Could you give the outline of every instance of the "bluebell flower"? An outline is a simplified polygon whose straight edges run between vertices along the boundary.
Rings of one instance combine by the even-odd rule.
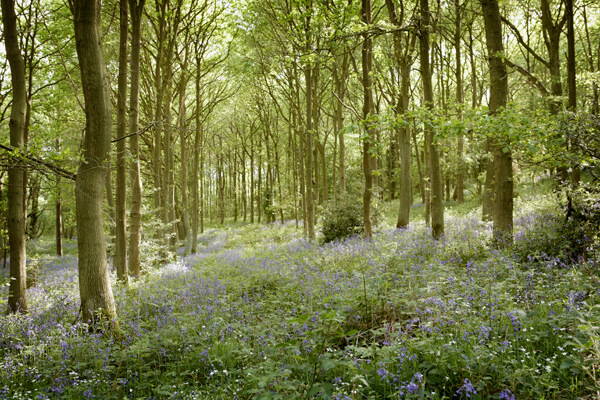
[[[415,381],[421,383],[423,379],[423,375],[420,373],[418,372],[414,374],[412,379],[413,383]]]
[[[410,382],[406,387],[407,392],[411,394],[415,394],[418,390],[419,388],[418,384],[414,383],[415,382]]]
[[[477,391],[468,378],[465,378],[462,386],[458,389],[456,393],[459,394],[464,394],[466,398],[471,398],[472,395],[477,394]]]
[[[382,378],[386,377],[389,373],[388,372],[385,368],[382,367],[377,370],[377,374]]]
[[[501,391],[499,397],[500,400],[516,400],[516,398],[514,394],[509,389],[505,389]]]

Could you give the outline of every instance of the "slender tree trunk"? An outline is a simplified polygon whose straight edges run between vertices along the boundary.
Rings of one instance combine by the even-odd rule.
[[[188,183],[188,166],[189,162],[187,136],[186,114],[185,99],[185,91],[187,80],[182,76],[179,91],[179,131],[181,167],[180,185],[181,187],[181,204],[183,228],[185,233],[184,250],[184,256],[190,255],[192,248],[193,235],[191,231],[189,214]]]
[[[456,71],[455,69],[456,81],[456,98],[459,118],[462,119],[464,98],[462,62],[461,44],[462,22],[462,11],[460,5],[460,0],[455,0],[455,28],[454,37],[455,57]],[[457,152],[458,164],[457,162],[455,198],[458,203],[464,202],[464,184],[465,168],[463,151],[464,153],[464,132],[461,130],[458,135]]]
[[[575,41],[573,0],[565,0],[565,7],[567,30],[567,72],[568,94],[568,110],[575,113],[577,109],[576,84],[576,64]],[[571,181],[573,185],[577,185],[580,180],[580,168],[577,164],[572,166]],[[572,142],[569,138],[568,143],[571,148]]]
[[[26,253],[25,230],[26,221],[25,214],[25,169],[12,164],[8,170],[8,226],[10,265],[10,281],[8,297],[8,313],[27,312],[26,289]],[[11,146],[17,149],[23,150],[25,143],[26,84],[24,60],[19,45],[19,40],[17,32],[17,20],[14,0],[1,0],[3,29],[6,55],[11,70],[11,84],[12,102],[9,126]]]
[[[117,325],[117,315],[108,273],[102,204],[104,196],[104,187],[110,148],[111,128],[111,106],[106,84],[104,60],[100,45],[100,1],[84,0],[75,0],[71,3],[74,19],[75,39],[81,74],[86,114],[86,127],[83,145],[83,152],[77,176],[76,187],[76,205],[77,237],[79,257],[79,280],[82,317],[84,321],[94,324],[100,316],[107,319],[114,329]]]
[[[199,178],[201,143],[200,145],[201,135],[201,107],[200,84],[200,74],[197,70],[195,78],[195,100],[196,104],[195,119],[194,144],[192,180],[192,216],[191,251],[193,254],[197,253],[199,224],[199,217],[201,205],[200,203],[199,184]],[[200,60],[196,58],[198,69],[200,65]]]
[[[575,112],[577,108],[576,85],[576,63],[575,42],[574,19],[574,13],[573,6],[574,0],[565,0],[566,10],[565,8],[567,29],[567,71],[568,93],[568,110]]]
[[[131,205],[129,223],[129,247],[128,252],[129,260],[129,265],[128,269],[130,274],[135,277],[139,276],[141,271],[140,254],[141,230],[141,200],[142,187],[140,165],[139,136],[137,133],[139,129],[139,92],[140,70],[141,30],[141,25],[145,0],[129,0],[131,16],[132,31],[131,40],[131,76],[129,110],[129,130],[132,135],[129,139],[130,155],[132,160],[130,177],[131,183]]]
[[[400,158],[399,191],[399,207],[396,228],[404,228],[409,225],[410,217],[410,210],[412,203],[411,155],[411,144],[410,129],[407,124],[403,124],[398,129],[399,154]],[[410,81],[410,63],[403,63],[401,67],[401,80],[400,95],[398,112],[403,114],[408,110]]]
[[[587,13],[586,5],[583,5],[583,20],[585,31],[585,35],[589,56],[588,55],[589,69],[590,72],[595,72],[600,69],[600,41],[598,41],[597,46],[597,52],[596,54],[598,59],[597,66],[594,60],[594,51],[592,45],[592,41],[590,37],[590,32]],[[600,111],[600,94],[598,82],[592,82],[592,98],[590,110],[591,113],[597,115]]]
[[[128,51],[127,47],[128,31],[128,7],[127,0],[119,0],[119,7],[120,22],[119,51],[118,94],[117,105],[117,126],[116,135],[118,140],[117,144],[116,169],[115,227],[115,257],[114,261],[117,272],[117,279],[126,285],[128,284],[126,216],[126,143],[122,138],[126,135],[127,129],[127,112],[126,108],[127,96]]]
[[[488,138],[485,144],[485,157],[483,161],[483,166],[485,173],[485,178],[483,190],[482,207],[482,221],[489,221],[493,219],[494,196],[494,178],[495,174],[494,170],[493,147],[492,140]]]
[[[306,122],[305,145],[305,178],[306,218],[305,222],[307,227],[308,240],[315,240],[314,217],[314,179],[313,174],[314,166],[313,162],[314,140],[313,113],[312,111],[314,90],[313,92],[313,68],[310,64],[304,68],[306,87]]]
[[[551,83],[550,84],[552,97],[549,104],[551,114],[557,114],[561,109],[562,102],[561,98],[563,93],[561,80],[560,61],[560,38],[564,22],[562,20],[555,24],[553,18],[550,2],[549,0],[541,0],[541,17],[544,40],[548,54],[548,67],[550,74]]]
[[[428,151],[428,168],[430,185],[431,203],[431,220],[432,234],[435,239],[440,239],[444,232],[444,215],[442,185],[440,167],[439,155],[437,146],[434,140],[434,133],[430,123],[426,121],[424,130],[425,136],[425,145]],[[426,108],[432,109],[434,104],[432,84],[432,78],[429,57],[429,51],[430,45],[429,41],[430,19],[430,13],[428,0],[420,0],[420,9],[419,56],[421,67],[421,77],[423,89],[423,102]]]
[[[349,65],[349,57],[347,53],[336,57],[336,65],[340,68],[335,68],[333,73],[335,94],[334,107],[334,115],[333,122],[335,134],[338,141],[339,163],[339,184],[333,180],[336,187],[335,192],[338,197],[346,191],[345,156],[345,141],[343,129],[344,125],[343,103],[346,91],[346,82],[348,77]],[[335,156],[334,158],[334,169],[335,167]]]
[[[363,146],[362,150],[364,180],[363,206],[363,214],[364,234],[369,240],[372,236],[371,205],[373,184],[373,173],[372,175],[373,162],[371,152],[371,142],[375,136],[374,125],[372,120],[374,107],[373,100],[371,71],[372,69],[372,39],[366,32],[363,36],[362,53],[362,72],[363,100],[363,117],[366,133],[363,139]],[[371,24],[371,0],[362,0],[362,4],[361,13],[362,21],[366,26]]]
[[[504,49],[502,39],[501,18],[497,0],[480,0],[484,18],[487,48],[488,52],[490,76],[490,95],[489,108],[491,115],[500,111],[507,105],[508,91],[508,81],[506,67],[504,60]],[[500,247],[512,244],[513,214],[513,192],[512,157],[509,144],[503,143],[494,143],[494,167],[495,171],[494,182],[495,191],[493,221],[494,225],[493,230],[494,238]]]
[[[63,233],[62,232],[62,203],[60,189],[59,187],[58,190],[57,197],[55,205],[55,233],[56,255],[61,256],[63,255],[62,240]],[[58,181],[57,187],[60,183]]]

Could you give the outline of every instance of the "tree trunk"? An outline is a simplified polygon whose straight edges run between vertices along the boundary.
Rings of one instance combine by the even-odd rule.
[[[181,186],[181,204],[183,228],[185,233],[184,250],[184,256],[188,256],[191,252],[193,237],[191,232],[189,213],[188,186],[188,166],[189,162],[187,136],[186,112],[185,101],[185,90],[187,82],[186,78],[182,77],[179,90],[179,129],[181,168],[180,184]],[[185,74],[184,70],[182,68],[182,74]],[[187,60],[183,62],[187,64]]]
[[[62,239],[62,208],[60,188],[58,190],[57,197],[55,205],[55,233],[56,255],[58,256],[63,256]]]
[[[455,24],[454,41],[456,65],[455,76],[456,74],[456,98],[459,118],[462,119],[464,97],[463,80],[462,63],[461,44],[462,22],[461,16],[462,12],[460,5],[460,0],[455,0]],[[455,198],[458,203],[464,203],[464,184],[465,168],[463,151],[464,153],[464,133],[462,128],[458,135],[457,152],[458,164],[457,162]]]
[[[314,165],[313,161],[314,139],[313,116],[312,108],[313,106],[313,100],[312,98],[314,93],[313,88],[313,68],[310,64],[304,68],[306,87],[306,120],[305,147],[304,151],[305,157],[305,164],[306,218],[305,223],[306,223],[308,239],[312,241],[315,239],[315,233],[314,224],[315,220],[314,215],[314,180],[313,175]]]
[[[483,166],[485,173],[485,178],[483,190],[482,207],[482,221],[489,221],[493,219],[494,197],[494,170],[493,147],[492,140],[488,138],[485,144],[485,150],[486,154],[483,160]]]
[[[127,95],[128,51],[127,47],[128,31],[128,9],[127,0],[119,0],[119,19],[120,23],[119,48],[118,94],[117,103],[117,126],[116,135],[118,140],[117,144],[116,165],[116,186],[115,209],[115,255],[114,262],[117,272],[117,279],[126,285],[128,284],[127,245],[126,226],[126,142],[122,138],[126,135],[127,127],[126,119],[127,119],[126,101]]]
[[[374,107],[373,100],[371,71],[372,69],[372,39],[366,32],[363,36],[362,53],[362,72],[363,100],[363,112],[362,116],[366,133],[362,141],[364,145],[362,149],[364,181],[363,204],[363,214],[364,234],[367,239],[372,238],[371,206],[373,183],[373,162],[371,152],[371,142],[374,136],[374,125],[372,120]],[[366,26],[371,24],[371,0],[362,0],[362,4],[361,13],[362,21]]]
[[[567,30],[567,72],[568,94],[568,110],[575,113],[577,109],[576,84],[576,63],[575,42],[574,19],[573,0],[565,0],[565,7]],[[580,180],[581,171],[579,165],[572,165],[571,181],[574,186],[578,184]],[[573,146],[569,137],[568,142],[569,147]]]
[[[565,10],[567,22],[567,71],[568,93],[568,110],[575,112],[577,108],[576,87],[576,63],[575,42],[574,19],[573,0],[565,0],[566,9]]]
[[[193,254],[197,253],[200,209],[201,208],[199,188],[200,150],[201,152],[201,114],[200,79],[200,75],[197,70],[195,78],[195,99],[196,105],[195,116],[195,126],[194,135],[192,183],[191,187],[192,193],[192,216],[191,251]],[[198,69],[200,65],[199,57],[196,58]]]
[[[129,130],[132,135],[129,139],[130,155],[132,160],[130,177],[131,183],[131,197],[129,225],[129,250],[128,248],[129,264],[128,269],[130,274],[135,277],[139,276],[141,271],[140,254],[141,230],[141,197],[142,189],[140,165],[139,136],[137,133],[139,129],[139,92],[140,70],[141,30],[141,25],[145,0],[129,0],[131,16],[132,33],[131,38],[131,74],[129,110]]]
[[[541,13],[542,27],[544,35],[544,40],[548,54],[548,67],[550,74],[551,83],[550,84],[552,97],[549,102],[550,112],[556,115],[561,109],[562,102],[561,97],[563,93],[561,80],[560,61],[560,38],[564,23],[564,19],[557,23],[554,22],[549,0],[541,0]]]
[[[508,96],[508,81],[506,67],[504,60],[504,49],[502,39],[501,18],[497,0],[480,0],[484,19],[487,49],[489,61],[490,79],[490,92],[489,109],[491,114],[499,113],[506,105]],[[513,215],[513,189],[512,166],[512,157],[509,144],[503,143],[494,143],[494,193],[493,233],[496,243],[500,246],[506,246],[512,243]]]
[[[427,155],[429,178],[430,184],[431,220],[432,234],[435,239],[440,239],[444,232],[444,219],[443,198],[441,177],[439,156],[437,146],[434,140],[434,133],[430,124],[427,120],[425,123],[425,145],[427,149]],[[429,51],[430,45],[429,41],[430,19],[430,13],[428,0],[420,0],[420,9],[419,56],[421,67],[421,77],[423,89],[423,103],[429,110],[433,108],[433,100],[432,78],[429,57]]]
[[[397,69],[400,76],[400,90],[394,108],[396,123],[395,128],[396,136],[393,140],[397,145],[398,153],[400,160],[400,174],[395,173],[391,175],[394,183],[398,177],[399,189],[398,195],[399,199],[399,206],[396,228],[404,228],[408,226],[410,218],[410,210],[412,203],[411,160],[411,142],[410,129],[406,123],[400,123],[399,119],[408,111],[410,97],[410,70],[413,60],[413,52],[415,40],[414,34],[406,37],[405,45],[403,46],[402,39],[403,35],[400,31],[396,31],[393,36],[394,54]],[[396,27],[400,28],[402,23],[396,9],[395,3],[391,0],[386,0],[386,4],[391,21]],[[404,15],[404,9],[401,9],[400,15]]]
[[[10,282],[8,298],[8,313],[27,312],[26,291],[26,253],[25,230],[26,221],[25,216],[25,169],[15,165],[11,165],[8,170],[8,226],[10,265]],[[17,31],[17,18],[15,12],[15,0],[2,0],[1,4],[6,56],[9,64],[11,73],[12,103],[9,126],[10,134],[10,143],[13,148],[23,150],[25,143],[26,84],[25,79],[25,69],[23,57],[21,53]]]
[[[345,97],[349,68],[349,57],[347,53],[335,58],[336,62],[336,67],[333,72],[334,86],[335,93],[333,127],[338,141],[339,163],[339,184],[334,180],[335,190],[336,196],[345,193],[346,189],[345,158],[346,154],[345,147],[345,135],[343,130],[344,126],[343,102]],[[334,158],[334,169],[335,167],[335,156]]]
[[[117,328],[116,311],[107,265],[102,203],[104,196],[104,187],[110,148],[111,128],[111,107],[105,75],[105,66],[100,44],[100,1],[84,0],[73,0],[72,5],[77,53],[79,61],[85,103],[86,125],[82,156],[78,171],[76,183],[76,208],[77,236],[79,259],[79,281],[82,319],[94,325],[99,317],[107,319],[113,328]]]

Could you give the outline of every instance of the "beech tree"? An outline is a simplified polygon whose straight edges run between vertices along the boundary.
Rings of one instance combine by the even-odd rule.
[[[26,254],[25,231],[25,183],[26,178],[24,166],[14,165],[9,168],[8,175],[8,227],[10,263],[10,282],[8,300],[8,312],[27,312],[26,289]],[[18,151],[25,151],[26,86],[25,79],[25,68],[17,31],[17,19],[14,0],[1,0],[6,56],[10,67],[11,75],[12,101],[9,126],[10,130],[10,145]]]
[[[114,328],[117,324],[117,315],[107,265],[106,241],[104,230],[103,204],[111,135],[111,105],[105,77],[106,71],[100,41],[100,29],[101,1],[73,0],[69,3],[73,16],[75,38],[85,105],[86,124],[84,133],[82,158],[78,169],[75,189],[76,197],[77,239],[79,261],[79,281],[82,319],[93,324],[97,323],[100,317],[108,320]]]
[[[508,91],[508,81],[506,67],[504,61],[504,47],[502,37],[501,17],[497,0],[480,0],[485,26],[486,42],[488,53],[490,80],[490,91],[489,110],[492,115],[501,112],[507,103]],[[512,242],[513,216],[513,185],[512,158],[510,146],[495,139],[493,143],[494,187],[494,210],[493,214],[494,230],[494,237],[497,243],[504,246]]]

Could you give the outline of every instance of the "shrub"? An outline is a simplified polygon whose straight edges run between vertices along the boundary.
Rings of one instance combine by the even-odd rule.
[[[346,238],[353,235],[361,233],[363,230],[362,205],[354,199],[347,196],[336,200],[332,200],[326,203],[321,215],[322,223],[322,242],[326,243]]]
[[[566,211],[566,216],[558,213],[532,216],[524,229],[516,235],[513,251],[518,260],[524,262],[542,263],[551,266],[567,266],[595,259],[599,250],[600,239],[597,228],[600,224],[600,205],[595,194],[583,189],[570,193],[565,207]]]

